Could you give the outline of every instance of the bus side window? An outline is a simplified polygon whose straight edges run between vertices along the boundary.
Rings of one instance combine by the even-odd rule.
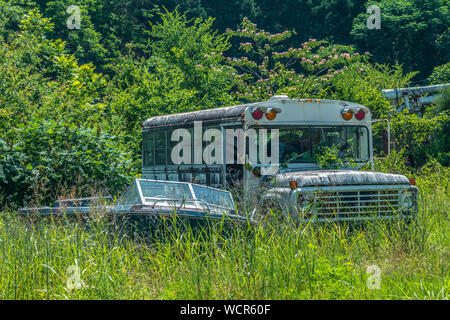
[[[146,166],[153,166],[154,164],[154,134],[150,132],[148,132],[143,134],[143,165]]]
[[[360,157],[362,161],[368,161],[370,157],[369,154],[369,145],[368,132],[367,128],[359,128],[359,132],[360,152]]]
[[[245,161],[245,159],[239,159],[238,152],[239,154],[239,148],[238,144],[244,143],[246,141],[239,141],[238,137],[234,136],[230,142],[227,136],[226,145],[226,153],[228,153],[228,150],[233,150],[233,164],[226,164],[226,181],[227,185],[231,186],[231,187],[239,185],[239,181],[243,179],[243,164],[238,163],[241,161]],[[243,130],[238,127],[236,128],[229,128],[236,130]],[[246,149],[244,149],[244,156],[246,152]],[[225,156],[225,158],[228,163],[228,160]]]
[[[166,135],[166,131],[155,132],[155,165],[166,165],[167,139]]]

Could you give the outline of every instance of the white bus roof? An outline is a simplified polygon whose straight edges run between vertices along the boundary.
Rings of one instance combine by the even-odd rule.
[[[194,121],[202,121],[204,125],[209,124],[217,124],[233,122],[242,122],[244,119],[251,120],[250,113],[254,108],[261,107],[281,107],[291,105],[301,106],[303,108],[295,110],[296,114],[303,113],[303,118],[307,122],[311,120],[316,123],[318,118],[322,118],[324,123],[333,122],[341,122],[340,111],[345,107],[353,109],[362,108],[369,116],[364,122],[370,121],[370,113],[367,107],[356,103],[338,100],[320,99],[290,99],[286,96],[274,96],[266,101],[238,105],[197,111],[157,116],[149,118],[143,123],[143,131],[159,128],[176,126],[177,127],[192,125]],[[263,118],[260,124],[268,124],[269,122]],[[357,120],[350,120],[342,123],[350,124]],[[286,113],[285,117],[291,118],[291,114]],[[330,109],[337,110],[330,114]],[[277,121],[272,123],[279,123]],[[361,122],[357,121],[356,124]]]

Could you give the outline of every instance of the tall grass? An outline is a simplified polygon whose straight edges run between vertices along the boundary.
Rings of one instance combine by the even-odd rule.
[[[4,213],[0,220],[0,299],[448,299],[450,295],[449,252],[450,226],[448,216],[448,193],[439,191],[422,193],[418,218],[407,225],[403,222],[390,223],[379,221],[350,227],[344,224],[308,224],[296,225],[267,221],[254,226],[226,227],[221,223],[194,230],[173,228],[153,238],[139,229],[133,232],[116,229],[105,217],[94,216],[86,223],[48,218],[32,221],[18,217],[14,212]],[[366,268],[371,265],[380,267],[380,289],[368,289]],[[74,268],[80,271],[80,285],[74,288],[70,286]]]

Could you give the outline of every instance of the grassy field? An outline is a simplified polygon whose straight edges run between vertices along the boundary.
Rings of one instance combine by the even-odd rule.
[[[116,230],[103,217],[93,217],[87,224],[65,221],[24,221],[12,213],[3,213],[0,220],[0,299],[448,299],[450,295],[449,248],[450,225],[448,216],[449,192],[425,188],[427,192],[422,191],[418,218],[410,224],[377,222],[367,224],[362,228],[349,229],[344,225],[303,225],[295,226],[268,221],[251,228],[243,227],[223,232],[220,225],[213,226],[202,232],[170,232],[158,241],[146,239]],[[380,289],[368,289],[367,281],[371,274],[365,272],[371,264],[380,267]]]

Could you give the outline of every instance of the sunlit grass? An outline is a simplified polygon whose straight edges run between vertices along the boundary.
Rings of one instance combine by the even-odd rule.
[[[255,226],[225,227],[219,224],[192,231],[175,228],[153,239],[142,229],[131,231],[118,230],[105,218],[93,217],[90,221],[80,224],[75,221],[44,219],[32,221],[19,218],[15,213],[4,213],[0,221],[0,299],[448,299],[450,282],[449,266],[450,228],[448,217],[448,195],[441,192],[423,193],[418,218],[409,224],[378,221],[349,229],[347,225],[303,224],[298,226],[274,222],[266,222]],[[380,289],[369,289],[366,282],[369,276],[366,271],[371,264],[381,268]],[[74,274],[67,268],[75,264],[80,272],[79,288],[70,287]]]

